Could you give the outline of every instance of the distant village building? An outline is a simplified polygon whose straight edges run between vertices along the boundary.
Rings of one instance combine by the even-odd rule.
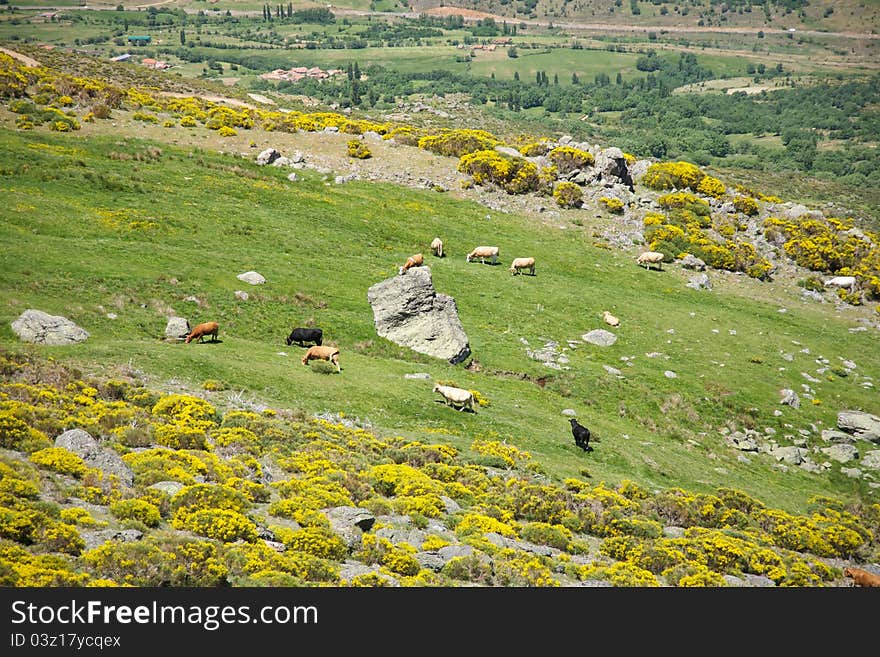
[[[151,43],[151,36],[147,35],[133,35],[127,37],[128,43],[135,45],[145,45]]]
[[[131,54],[129,53],[125,53],[111,58],[111,61],[117,62],[126,61],[131,58]]]
[[[268,73],[263,74],[259,77],[266,80],[282,80],[295,82],[307,78],[320,80],[327,79],[336,75],[344,74],[343,69],[335,69],[325,70],[318,67],[312,67],[310,68],[301,66],[288,69],[276,69]]]
[[[153,58],[145,58],[140,61],[143,65],[153,69],[165,69],[170,68],[170,64],[163,60],[157,60]]]

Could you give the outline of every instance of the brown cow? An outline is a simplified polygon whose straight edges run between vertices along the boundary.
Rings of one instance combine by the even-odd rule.
[[[846,567],[843,572],[844,576],[852,578],[854,586],[867,587],[880,587],[880,575],[855,567]]]
[[[301,360],[303,365],[307,365],[312,360],[326,360],[336,366],[337,370],[341,372],[339,361],[339,356],[340,352],[338,348],[329,346],[316,346],[309,347],[309,348]]]
[[[423,256],[420,252],[412,256],[408,257],[404,265],[399,268],[399,275],[403,274],[410,268],[423,265]]]
[[[195,326],[185,340],[186,343],[190,343],[194,338],[198,338],[198,342],[203,342],[203,338],[208,335],[212,335],[212,342],[216,342],[217,340],[219,324],[215,321],[198,324]]]

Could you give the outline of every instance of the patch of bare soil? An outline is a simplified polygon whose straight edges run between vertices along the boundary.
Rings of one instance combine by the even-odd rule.
[[[0,47],[0,51],[20,61],[26,65],[30,67],[37,67],[41,66],[40,62],[32,58],[22,54],[15,51]]]

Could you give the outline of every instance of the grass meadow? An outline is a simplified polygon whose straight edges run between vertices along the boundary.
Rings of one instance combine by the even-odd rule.
[[[875,330],[856,331],[858,310],[802,300],[796,289],[713,273],[714,292],[689,290],[684,272],[669,264],[660,272],[637,267],[631,254],[608,250],[595,242],[588,214],[582,227],[492,211],[444,193],[366,182],[335,185],[332,177],[305,170],[291,183],[282,169],[257,167],[250,158],[116,135],[86,136],[0,129],[0,183],[5,201],[0,210],[0,349],[36,351],[98,375],[139,370],[159,389],[195,392],[220,406],[254,403],[318,413],[327,411],[367,421],[380,433],[450,443],[466,452],[474,438],[502,440],[534,455],[551,477],[584,476],[611,484],[628,478],[656,490],[672,487],[709,492],[721,485],[741,489],[770,505],[802,513],[810,496],[825,494],[851,500],[877,494],[839,471],[839,463],[818,474],[779,465],[767,454],[743,455],[726,445],[721,431],[751,428],[774,431],[779,444],[790,444],[808,429],[810,446],[822,446],[817,431],[834,426],[839,409],[876,409],[876,391],[861,384],[880,379],[880,337]],[[366,290],[373,284],[394,275],[409,254],[427,250],[434,235],[443,237],[447,258],[427,258],[436,290],[454,296],[479,372],[403,349],[376,335]],[[18,341],[9,324],[28,307],[67,317],[91,333],[87,342],[65,347],[28,346]],[[283,341],[293,325],[321,326],[326,342],[340,347],[342,373],[323,374],[298,362],[302,350]],[[479,392],[490,403],[475,414],[455,412],[439,403],[429,381],[404,378],[417,372]],[[218,343],[167,343],[161,338],[169,315],[221,323]],[[604,309],[621,318],[615,345],[603,348],[581,341],[582,334],[601,327]],[[595,451],[585,455],[574,445],[563,409],[571,409],[593,430]],[[529,357],[524,340],[534,350],[554,340],[568,359],[567,369],[555,370]],[[807,385],[804,372],[820,380],[798,410],[779,404],[781,389]],[[465,263],[464,253],[487,241],[501,246],[501,265]],[[506,263],[525,254],[537,258],[536,276],[510,276]],[[235,276],[254,269],[266,277],[266,284],[252,287]],[[210,379],[228,384],[225,392],[206,392],[201,385]],[[843,358],[858,365],[850,374],[841,368]],[[245,302],[235,298],[239,289],[251,295]]]

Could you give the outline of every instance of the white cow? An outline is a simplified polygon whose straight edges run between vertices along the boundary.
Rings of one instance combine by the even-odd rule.
[[[846,288],[852,291],[856,284],[856,278],[853,276],[836,276],[824,282],[824,287],[837,287]]]
[[[492,264],[496,264],[500,249],[496,246],[478,246],[466,256],[466,261],[469,262],[479,257],[481,263],[485,263],[485,258],[491,258]]]
[[[433,392],[439,392],[443,397],[446,405],[454,407],[458,407],[458,410],[462,411],[466,408],[470,408],[475,414],[476,412],[474,395],[468,390],[439,384],[435,384],[433,388]]]

